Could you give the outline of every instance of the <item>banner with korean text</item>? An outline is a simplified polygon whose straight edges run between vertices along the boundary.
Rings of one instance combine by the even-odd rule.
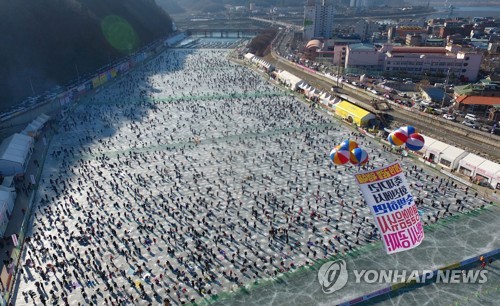
[[[371,211],[381,235],[387,253],[390,254],[408,250],[420,245],[424,237],[424,233],[423,228],[418,211],[401,166],[397,161],[387,166],[370,171],[358,172],[355,176],[364,198]]]

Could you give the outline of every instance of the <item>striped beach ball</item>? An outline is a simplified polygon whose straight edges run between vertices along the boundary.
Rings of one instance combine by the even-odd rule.
[[[417,133],[412,133],[408,138],[407,143],[406,141],[406,146],[409,150],[416,151],[420,150],[424,147],[425,141],[423,136]]]

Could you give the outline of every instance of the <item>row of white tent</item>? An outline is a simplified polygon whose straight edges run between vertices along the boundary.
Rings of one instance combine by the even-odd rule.
[[[331,107],[342,100],[340,98],[325,91],[320,90],[314,87],[306,82],[295,75],[285,70],[281,70],[275,74],[278,81],[280,82],[290,89],[295,91],[300,89],[303,90],[305,96],[310,99],[317,98],[323,104]]]
[[[419,151],[425,159],[440,165],[450,170],[455,170],[460,173],[468,176],[476,180],[485,181],[494,188],[500,189],[500,165],[475,154],[470,153],[464,150],[445,143],[428,136],[424,136],[425,144],[423,148]]]
[[[29,161],[34,149],[34,138],[38,136],[41,131],[50,118],[47,114],[42,114],[35,118],[23,131],[14,134],[3,140],[0,146],[0,173],[4,178],[0,190],[0,237],[4,236],[6,230],[14,209],[16,197],[16,193],[13,181],[14,176],[24,175]]]
[[[51,117],[45,114],[41,114],[26,127],[21,133],[21,134],[33,137],[36,137],[42,129],[45,124],[49,121],[50,118]]]
[[[262,58],[255,55],[251,53],[246,53],[244,56],[245,59],[250,62],[256,65],[261,68],[265,69],[266,71],[271,72],[275,70],[275,68],[273,65]]]
[[[15,188],[3,186],[0,186],[0,237],[3,237],[8,224],[10,219],[12,215],[13,209],[15,204],[16,196]]]
[[[5,176],[15,176],[24,175],[29,160],[33,151],[34,141],[34,137],[38,136],[43,127],[51,117],[44,114],[42,114],[34,120],[20,133],[16,133],[3,140],[0,146],[0,175]]]

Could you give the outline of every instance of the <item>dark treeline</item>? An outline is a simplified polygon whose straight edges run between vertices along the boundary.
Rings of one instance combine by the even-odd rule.
[[[62,85],[76,78],[79,72],[80,76],[90,73],[116,59],[134,51],[150,42],[171,32],[172,28],[171,20],[167,13],[156,5],[155,0],[52,0],[48,1],[32,0],[0,0],[0,111],[4,111],[7,107],[14,105],[27,96],[32,96],[30,81],[37,96],[56,85]],[[125,50],[113,47],[102,31],[102,27],[104,18],[115,15],[126,21],[135,34],[136,41]],[[114,27],[108,27],[112,32]]]
[[[248,46],[250,52],[258,56],[262,57],[267,55],[270,51],[270,44],[276,35],[278,30],[274,29],[269,29],[253,38],[249,45]]]

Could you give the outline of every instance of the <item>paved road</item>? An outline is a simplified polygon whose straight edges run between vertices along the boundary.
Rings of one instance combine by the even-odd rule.
[[[424,132],[422,133],[434,138],[442,140],[448,143],[462,148],[466,150],[486,157],[493,160],[500,160],[500,150],[494,146],[470,137],[465,137],[459,133],[448,130],[443,130],[443,127],[418,120],[410,113],[401,109],[396,108],[389,113],[394,119],[394,126],[404,124],[412,125]],[[288,71],[307,81],[311,85],[321,90],[331,91],[331,86],[337,84],[332,81],[327,81],[319,78],[297,67],[278,60],[269,54],[265,59],[274,65],[279,69],[283,69]],[[367,108],[368,110],[372,109],[369,100],[363,95],[357,93],[344,86],[340,91],[340,93],[346,94],[364,103],[363,107]]]

